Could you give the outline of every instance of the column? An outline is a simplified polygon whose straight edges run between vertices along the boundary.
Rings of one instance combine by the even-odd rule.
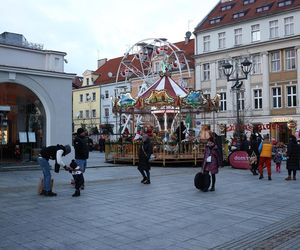
[[[244,80],[244,86],[245,90],[244,94],[245,102],[245,116],[251,116],[252,114],[252,101],[251,101],[253,96],[251,90],[251,75],[249,72],[248,77],[248,79]]]
[[[195,90],[199,90],[201,87],[201,66],[199,61],[197,64],[196,62],[195,69]]]
[[[262,77],[263,85],[262,89],[263,107],[263,115],[269,115],[270,113],[270,97],[269,78],[269,67],[268,52],[263,52],[262,55],[262,71],[263,75]]]
[[[299,114],[300,112],[300,102],[299,104],[300,96],[300,46],[296,46],[298,47],[295,47],[297,55],[296,57],[297,59],[297,87],[296,94],[297,92],[297,114]]]
[[[216,64],[215,62],[211,62],[210,65],[210,71],[211,87],[211,92],[210,90],[211,98],[213,98],[216,94]]]

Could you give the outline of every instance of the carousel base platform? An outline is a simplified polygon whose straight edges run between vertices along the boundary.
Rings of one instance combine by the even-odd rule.
[[[181,154],[183,155],[173,156],[165,156],[160,157],[156,156],[156,157],[150,160],[151,164],[151,165],[160,166],[158,165],[165,166],[172,166],[176,167],[188,166],[192,166],[196,167],[197,166],[201,166],[203,160],[202,156],[201,158],[196,158],[191,155],[192,156]],[[120,156],[115,156],[110,159],[107,159],[106,162],[110,163],[114,163],[123,164],[121,163],[127,164],[138,165],[138,159],[131,157],[133,156],[127,155],[122,155],[124,156],[118,155]]]

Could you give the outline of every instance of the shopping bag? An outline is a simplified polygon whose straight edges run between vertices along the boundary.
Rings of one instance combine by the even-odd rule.
[[[37,191],[39,195],[41,195],[44,189],[44,179],[42,178],[40,178],[38,185],[38,189]],[[53,185],[54,181],[52,177],[51,179],[51,190],[53,190]]]

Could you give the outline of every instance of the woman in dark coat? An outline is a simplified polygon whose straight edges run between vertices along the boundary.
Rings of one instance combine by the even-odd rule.
[[[296,172],[299,168],[299,164],[300,156],[299,158],[300,150],[299,146],[297,143],[296,137],[293,135],[292,134],[289,138],[289,142],[287,146],[287,164],[286,164],[288,172],[288,177],[284,179],[288,181],[291,180],[292,180],[291,174],[293,173],[293,180],[296,180]]]
[[[216,173],[217,175],[219,167],[222,164],[220,155],[218,150],[218,146],[217,146],[213,137],[210,137],[205,148],[203,164],[203,171],[206,172],[210,172],[212,177],[212,185],[210,189],[210,191],[215,191]]]
[[[149,137],[147,134],[143,134],[142,138],[142,142],[139,149],[139,160],[138,169],[143,177],[141,183],[148,184],[150,184],[150,168],[151,168],[149,160],[151,155],[153,152],[153,147]]]

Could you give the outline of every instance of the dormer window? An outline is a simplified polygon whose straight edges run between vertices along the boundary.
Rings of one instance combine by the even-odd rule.
[[[278,2],[278,7],[284,7],[292,4],[292,0],[286,0]]]
[[[232,9],[233,5],[234,4],[228,4],[230,5],[225,5],[221,7],[221,11],[224,11]]]
[[[264,12],[270,10],[270,9],[272,6],[272,4],[267,4],[269,5],[265,5],[257,8],[256,11],[258,13]]]
[[[233,18],[236,19],[242,17],[246,16],[245,15],[245,11],[240,11],[242,12],[238,12],[233,14]]]
[[[243,4],[246,5],[251,4],[255,2],[255,0],[244,0]]]
[[[214,18],[210,20],[210,24],[215,24],[220,22],[221,21],[221,17],[218,17]]]

